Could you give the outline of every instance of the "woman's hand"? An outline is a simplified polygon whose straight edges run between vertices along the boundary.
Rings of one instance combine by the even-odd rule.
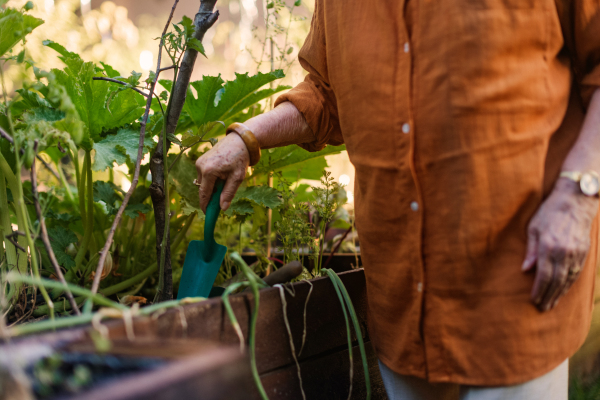
[[[530,271],[536,266],[536,273],[531,299],[540,311],[546,311],[554,307],[562,296],[566,294],[581,272],[590,246],[590,235],[592,222],[598,209],[598,198],[588,197],[581,192],[577,183],[564,178],[560,178],[551,194],[543,203],[529,224],[528,233],[527,255],[522,268],[524,272]]]
[[[200,208],[205,212],[209,201],[212,194],[215,183],[218,178],[222,179],[226,182],[223,189],[220,199],[220,206],[222,210],[227,210],[237,190],[244,179],[249,163],[249,154],[244,142],[237,134],[233,133],[228,135],[220,141],[210,150],[199,158],[196,162],[198,177],[197,181],[200,186],[199,188]]]

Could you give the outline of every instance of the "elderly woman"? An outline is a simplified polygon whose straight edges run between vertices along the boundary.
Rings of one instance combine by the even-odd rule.
[[[201,206],[205,207],[218,177],[226,180],[220,206],[227,209],[251,161],[256,162],[262,149],[295,143],[310,151],[344,143],[356,171],[355,193],[356,220],[367,282],[370,334],[379,358],[382,375],[390,399],[567,399],[568,359],[584,341],[590,325],[597,258],[600,152],[600,4],[597,0],[317,0],[311,30],[298,58],[308,72],[305,81],[277,100],[274,110],[229,128],[230,134],[197,162]]]

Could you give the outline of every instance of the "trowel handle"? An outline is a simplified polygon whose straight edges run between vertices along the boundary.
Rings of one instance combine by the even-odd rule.
[[[221,179],[217,179],[214,186],[214,190],[209,201],[206,211],[205,219],[204,234],[204,242],[211,245],[215,243],[214,234],[215,226],[221,210],[220,205],[220,198],[224,185],[225,181]]]

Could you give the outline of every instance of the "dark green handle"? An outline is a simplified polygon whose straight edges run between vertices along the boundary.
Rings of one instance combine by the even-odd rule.
[[[220,200],[221,194],[224,186],[225,180],[217,179],[215,186],[207,207],[205,216],[204,237],[205,246],[214,247],[215,242],[214,235],[215,226],[221,210],[220,205]]]

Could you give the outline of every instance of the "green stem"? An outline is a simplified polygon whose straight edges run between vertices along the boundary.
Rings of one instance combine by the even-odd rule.
[[[9,331],[11,336],[17,336],[41,332],[53,329],[57,329],[71,327],[84,324],[91,322],[93,318],[93,314],[83,314],[85,315],[71,317],[59,318],[55,320],[46,320],[38,322],[18,325],[11,327]]]
[[[259,283],[255,274],[250,269],[238,253],[234,252],[230,256],[237,266],[241,268],[247,279],[253,294],[255,302],[251,317],[251,322],[249,334],[249,343],[251,364],[251,368],[254,380],[261,397],[264,400],[268,400],[268,397],[260,379],[256,363],[256,347],[255,343],[256,339],[256,327],[258,316],[260,295],[259,292]],[[264,281],[260,280],[261,286],[268,286]]]
[[[91,313],[86,313],[80,316],[66,317],[53,320],[48,320],[32,323],[17,325],[10,328],[9,333],[12,336],[16,336],[41,332],[53,329],[72,327],[85,324],[91,322],[95,314]],[[139,315],[143,316],[147,316],[159,310],[171,308],[179,306],[181,302],[176,300],[150,305],[139,310]],[[77,302],[83,301],[84,297],[76,298]],[[205,300],[202,298],[195,298],[194,300],[200,301]]]
[[[86,166],[87,161],[84,158],[84,162],[80,173],[79,170],[79,160],[77,152],[75,152],[73,160],[75,160],[76,178],[77,182],[78,196],[78,201],[81,220],[85,231],[86,223],[85,195],[85,185],[87,169]]]
[[[21,180],[21,170],[20,149],[19,142],[15,136],[11,121],[10,112],[8,116],[10,129],[13,134],[14,142],[14,148],[17,168],[15,176],[16,182],[16,195],[14,201],[19,227],[24,232],[27,245],[29,249],[29,254],[31,261],[31,267],[35,278],[40,279],[40,274],[39,270],[37,253],[31,235],[30,227],[28,221],[28,215],[24,200],[23,199],[24,197],[22,185],[20,184]],[[54,310],[53,303],[44,286],[40,286],[39,288],[45,301],[49,308],[50,319],[54,319]],[[27,271],[19,271],[24,275]]]
[[[56,167],[61,181],[61,183],[65,188],[67,196],[67,197],[72,204],[76,204],[70,186],[65,177],[64,172],[59,163],[56,163]]]
[[[17,267],[17,258],[16,247],[9,241],[4,238],[10,232],[12,232],[6,187],[6,181],[3,173],[0,177],[0,224],[1,222],[0,230],[4,244],[6,259],[6,268],[2,268],[2,273],[10,271],[11,267]],[[8,293],[5,294],[7,301],[11,301],[13,296],[16,291],[13,284],[11,285]],[[1,161],[2,159],[4,165],[9,166],[0,152]],[[1,171],[5,168],[0,168]],[[0,290],[4,290],[1,287]]]
[[[350,333],[350,329],[348,324],[348,320],[344,306],[344,302],[350,314],[359,346],[362,361],[367,393],[366,399],[370,400],[371,396],[371,392],[370,377],[368,368],[368,364],[362,333],[355,310],[350,297],[341,279],[332,269],[324,269],[330,278],[333,284],[343,309],[347,327],[350,356],[350,362],[352,366],[352,354]]]
[[[93,204],[93,180],[91,166],[91,151],[85,151],[84,172],[81,174],[86,177],[87,183],[87,211],[86,220],[84,226],[84,234],[81,245],[75,258],[76,268],[78,271],[87,251],[93,234],[94,221]],[[83,195],[83,189],[80,195],[80,206],[81,204],[81,199]],[[86,213],[84,207],[82,215]]]
[[[84,298],[92,300],[94,303],[102,306],[120,309],[127,309],[127,307],[109,299],[104,296],[99,294],[95,294],[89,290],[67,282],[67,286],[72,293],[79,296],[83,296]],[[14,273],[7,274],[7,279],[12,282],[20,282],[38,286],[41,288],[64,289],[64,285],[60,282],[52,280],[35,277],[35,278],[25,275],[21,275]]]

